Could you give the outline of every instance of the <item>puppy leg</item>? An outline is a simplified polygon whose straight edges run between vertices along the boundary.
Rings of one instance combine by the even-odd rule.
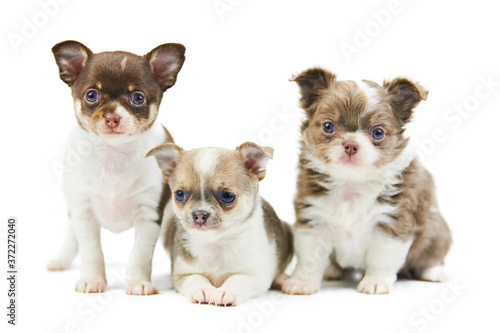
[[[373,294],[386,294],[391,292],[397,277],[397,273],[403,265],[406,259],[412,240],[404,241],[387,234],[381,231],[376,231],[375,235],[367,251],[366,260],[367,267],[364,276],[358,285],[357,290],[362,293]]]
[[[263,295],[270,287],[272,280],[262,276],[258,276],[243,274],[235,274],[228,277],[224,283],[218,288],[208,293],[209,303],[221,306],[235,306],[251,298]]]
[[[104,262],[100,239],[100,226],[97,220],[90,214],[78,215],[72,213],[73,228],[77,239],[80,252],[81,262],[81,277],[74,288],[78,292],[90,293],[97,292],[103,292],[106,285]]]
[[[328,235],[315,228],[302,228],[295,229],[294,240],[295,251],[298,260],[297,265],[291,277],[283,283],[282,292],[289,294],[303,295],[315,293],[319,290],[320,285],[324,272],[330,261],[329,257],[333,247]]]
[[[47,268],[50,271],[57,271],[64,270],[70,268],[72,262],[78,252],[78,243],[71,223],[68,225],[66,238],[60,251],[57,257],[48,263]]]
[[[435,282],[445,282],[449,280],[449,276],[447,271],[444,265],[438,265],[434,266],[431,266],[426,268],[420,273],[419,278],[424,281]]]
[[[216,289],[208,279],[208,278],[201,274],[177,274],[173,276],[173,281],[175,289],[181,294],[185,296],[191,300],[191,302],[201,304],[209,304],[211,300],[210,294]]]
[[[151,278],[152,260],[155,246],[159,236],[160,230],[160,225],[154,221],[142,219],[134,223],[135,231],[135,243],[128,261],[126,277],[126,285],[125,289],[127,294],[134,295],[150,295],[157,294],[159,290],[150,283]]]

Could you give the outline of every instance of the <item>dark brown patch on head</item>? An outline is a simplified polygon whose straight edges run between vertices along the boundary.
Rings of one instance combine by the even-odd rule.
[[[184,61],[184,47],[179,44],[165,44],[156,48],[145,56],[140,56],[127,52],[118,51],[114,52],[105,52],[94,54],[82,44],[74,41],[67,41],[58,44],[52,49],[60,72],[61,79],[71,87],[74,100],[79,102],[82,111],[77,113],[78,121],[82,128],[98,133],[101,131],[99,125],[105,129],[105,115],[114,115],[118,106],[122,107],[127,114],[119,116],[128,120],[126,126],[122,124],[125,133],[130,135],[144,131],[150,128],[156,118],[163,93],[168,88],[174,84],[178,72],[181,68]]]

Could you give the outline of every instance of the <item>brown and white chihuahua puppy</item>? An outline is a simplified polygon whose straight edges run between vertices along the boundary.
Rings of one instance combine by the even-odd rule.
[[[218,148],[204,148],[185,151],[173,144],[164,144],[150,151],[147,156],[155,156],[171,188],[174,197],[165,210],[166,233],[165,238],[165,248],[170,252],[172,265],[172,280],[174,289],[196,303],[205,303],[223,306],[239,304],[250,298],[263,295],[273,282],[279,287],[284,278],[282,273],[292,258],[293,252],[293,238],[290,226],[280,220],[269,203],[258,195],[259,181],[265,177],[267,161],[272,158],[273,148],[259,146],[248,142],[233,150]]]
[[[144,159],[145,154],[153,147],[166,142],[173,142],[167,130],[155,121],[164,92],[173,86],[184,61],[185,47],[174,43],[160,45],[144,56],[119,51],[93,54],[85,45],[75,41],[65,41],[54,46],[52,50],[59,69],[60,78],[71,88],[78,125],[73,132],[67,151],[67,159],[82,151],[81,156],[64,173],[64,190],[69,210],[70,224],[68,236],[58,257],[49,263],[48,270],[59,270],[69,268],[78,251],[81,257],[81,277],[74,288],[79,292],[102,292],[106,285],[105,269],[100,239],[100,228],[104,227],[114,232],[119,232],[134,227],[136,233],[134,246],[128,261],[126,277],[126,293],[138,295],[153,294],[159,292],[150,282],[153,251],[158,238],[164,208],[171,196],[168,184],[163,184],[161,171],[154,161]]]
[[[341,278],[346,267],[361,270],[365,273],[358,285],[359,293],[381,294],[390,292],[399,272],[418,279],[441,282],[446,276],[443,264],[451,243],[450,230],[438,210],[432,177],[415,158],[408,147],[409,139],[404,136],[405,127],[412,117],[413,110],[421,100],[425,100],[428,93],[422,86],[404,78],[384,82],[383,86],[371,81],[339,81],[334,74],[320,68],[311,68],[291,79],[300,86],[302,108],[306,111],[306,118],[302,125],[301,151],[299,164],[298,189],[295,201],[296,221],[294,230],[295,246],[298,262],[292,277],[283,284],[283,291],[290,294],[311,294],[318,290],[323,276],[330,278]]]

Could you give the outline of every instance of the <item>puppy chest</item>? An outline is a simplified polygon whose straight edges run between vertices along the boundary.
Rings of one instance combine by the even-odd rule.
[[[90,201],[96,217],[102,226],[117,232],[130,228],[134,219],[137,218],[139,207],[144,204],[156,206],[157,202],[146,202],[151,201],[145,189],[149,188],[145,182],[143,163],[138,162],[134,157],[118,150],[108,149],[101,152],[95,156],[94,163],[88,166],[88,175],[92,175],[89,180],[90,196]]]
[[[348,191],[339,191],[330,193],[329,195],[309,200],[311,206],[301,213],[318,225],[321,231],[328,239],[333,248],[337,262],[343,267],[350,267],[360,269],[365,269],[365,258],[371,242],[376,224],[382,221],[388,221],[390,214],[394,212],[394,208],[388,205],[379,203],[375,200],[376,196],[372,195],[364,195],[349,188]]]

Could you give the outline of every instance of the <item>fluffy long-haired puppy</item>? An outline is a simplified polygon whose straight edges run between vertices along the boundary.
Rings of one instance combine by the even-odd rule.
[[[404,135],[405,127],[412,117],[413,110],[419,102],[426,99],[428,93],[424,87],[405,78],[398,78],[380,85],[371,81],[340,81],[329,71],[319,68],[311,68],[291,79],[300,86],[302,108],[306,111],[306,118],[302,125],[302,135],[297,194],[295,199],[296,221],[294,232],[294,241],[298,262],[292,277],[283,284],[283,291],[290,294],[311,294],[318,290],[323,276],[330,278],[341,278],[346,267],[364,271],[364,275],[358,285],[358,292],[372,294],[390,293],[399,272],[418,279],[432,281],[442,281],[446,276],[443,264],[451,243],[450,230],[438,210],[432,177],[407,148],[409,140]]]
[[[64,173],[64,190],[68,205],[70,224],[68,236],[58,257],[49,263],[49,270],[59,270],[69,268],[78,251],[81,259],[81,277],[74,288],[79,292],[103,292],[106,285],[105,267],[100,238],[101,227],[118,232],[134,227],[136,233],[134,246],[128,261],[126,277],[126,293],[140,295],[157,293],[157,289],[150,283],[152,256],[159,234],[164,207],[171,196],[168,186],[162,182],[162,172],[154,161],[144,159],[144,155],[153,147],[173,140],[165,128],[155,121],[164,92],[173,86],[184,61],[185,46],[173,43],[160,45],[143,56],[121,51],[94,53],[84,45],[75,41],[66,41],[53,46],[53,51],[61,79],[70,86],[78,125],[74,129],[67,150],[68,167]]]
[[[268,147],[263,147],[247,142],[232,150],[217,148],[203,148],[186,151],[173,144],[164,144],[150,151],[147,156],[155,156],[173,193],[173,199],[167,206],[164,223],[168,223],[166,228],[165,247],[170,252],[172,265],[172,280],[174,289],[196,303],[205,303],[223,306],[236,305],[250,298],[263,295],[273,282],[279,286],[283,280],[282,273],[290,261],[293,253],[293,241],[291,229],[287,223],[281,221],[269,203],[258,195],[259,181],[265,177],[267,161],[272,158],[273,150]]]

